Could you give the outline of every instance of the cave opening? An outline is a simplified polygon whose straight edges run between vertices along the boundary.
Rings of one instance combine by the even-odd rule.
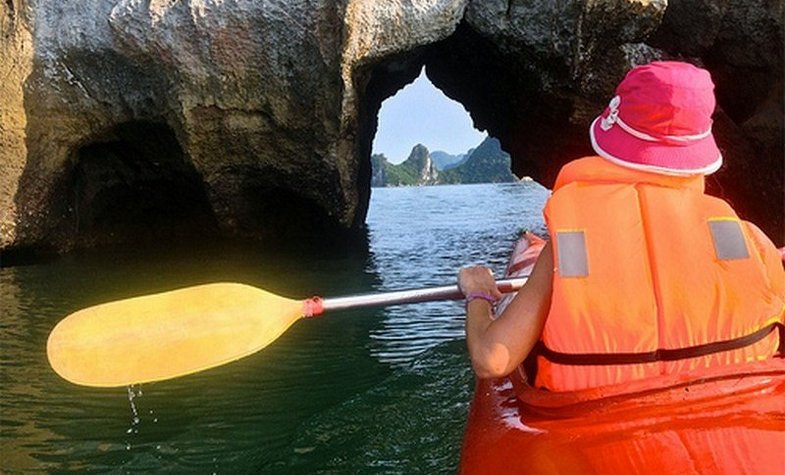
[[[215,235],[218,229],[203,182],[195,168],[186,158],[172,129],[163,123],[137,121],[120,124],[77,150],[68,178],[70,222],[73,241],[78,248],[117,244],[168,245],[194,241],[194,235],[201,239]]]
[[[569,72],[561,71],[562,65],[530,53],[523,47],[496,44],[473,30],[471,26],[462,22],[453,34],[441,41],[401,54],[393,55],[357,73],[356,83],[363,85],[360,118],[359,152],[369,164],[366,176],[371,182],[377,160],[374,140],[384,125],[379,116],[384,101],[394,97],[399,91],[415,81],[423,71],[435,89],[465,110],[474,128],[498,140],[501,150],[509,154],[511,172],[518,178],[529,177],[550,188],[561,166],[571,159],[592,153],[585,129],[576,117],[588,112],[576,109],[570,99],[571,92],[544,83],[542,70],[551,70],[554,77],[568,76]]]
[[[438,170],[453,168],[486,138],[487,134],[474,128],[471,118],[462,105],[444,95],[428,78],[423,67],[415,80],[382,102],[378,117],[379,124],[373,140],[373,156],[384,156],[387,161],[393,164],[399,164],[405,161],[411,154],[416,145],[423,145],[430,153]]]
[[[365,229],[353,230],[346,230],[334,217],[329,214],[314,200],[295,188],[285,185],[290,180],[281,180],[274,171],[257,172],[246,175],[246,180],[240,187],[240,199],[233,211],[236,237],[246,241],[254,241],[263,244],[268,251],[303,254],[322,253],[326,251],[336,254],[358,250],[362,252],[367,246],[367,237],[364,233]]]
[[[486,132],[476,129],[469,113],[461,103],[448,97],[429,80],[424,66],[415,80],[382,102],[378,115],[378,126],[374,138],[371,159],[372,176],[371,187],[455,184],[503,183],[514,182],[524,178],[513,175],[511,155],[503,149],[499,140]]]

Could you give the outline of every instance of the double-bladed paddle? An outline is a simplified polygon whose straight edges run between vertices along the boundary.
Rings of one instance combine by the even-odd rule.
[[[114,387],[165,380],[194,373],[222,365],[257,352],[270,344],[301,318],[316,316],[328,311],[464,298],[457,285],[322,299],[318,297],[304,300],[293,300],[247,285],[236,283],[213,283],[102,304],[80,310],[66,317],[55,326],[48,339],[47,352],[51,366],[61,377],[75,384],[97,387]],[[496,285],[502,293],[514,292],[522,287],[527,278],[499,280]]]

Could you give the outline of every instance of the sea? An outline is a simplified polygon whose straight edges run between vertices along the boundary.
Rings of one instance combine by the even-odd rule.
[[[290,298],[331,297],[454,284],[459,267],[482,264],[502,275],[513,244],[523,230],[544,234],[542,208],[550,192],[531,180],[517,183],[388,188],[373,188],[364,241],[355,251],[297,253],[277,252],[246,246],[172,247],[155,251],[131,249],[74,253],[46,263],[0,268],[0,473],[391,474],[453,474],[457,471],[465,422],[475,383],[465,350],[463,302],[436,302],[330,312],[319,318],[299,321],[267,348],[235,362],[174,380],[117,388],[80,387],[59,378],[49,366],[46,354],[47,335],[62,317],[90,305],[209,282],[243,282]]]

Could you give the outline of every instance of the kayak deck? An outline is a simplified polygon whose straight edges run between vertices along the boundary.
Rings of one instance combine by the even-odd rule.
[[[494,380],[478,380],[470,410],[461,455],[460,474],[560,473],[572,474],[615,473],[749,473],[758,474],[785,473],[785,359],[773,359],[702,372],[699,377],[673,375],[579,391],[551,392],[534,388],[527,383],[522,369],[508,377]],[[514,276],[529,273],[544,242],[535,236],[526,234],[516,245],[508,270]]]

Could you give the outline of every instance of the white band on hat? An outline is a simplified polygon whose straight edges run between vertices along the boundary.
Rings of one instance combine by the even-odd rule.
[[[591,144],[596,153],[601,157],[611,162],[624,167],[637,170],[676,176],[707,175],[714,173],[722,166],[723,158],[721,154],[711,163],[703,167],[694,169],[677,169],[654,165],[632,162],[615,156],[603,149],[597,142],[594,130],[598,121],[603,119],[598,116],[592,123],[589,128]],[[603,124],[600,124],[601,129]]]
[[[609,106],[610,112],[608,116],[601,119],[600,127],[604,131],[610,130],[614,124],[618,124],[622,130],[639,139],[652,142],[666,142],[670,141],[683,142],[690,142],[703,139],[711,135],[712,131],[711,124],[707,130],[699,134],[689,135],[664,135],[660,137],[656,137],[637,130],[625,123],[619,116],[619,106],[621,102],[621,98],[617,95],[610,101]]]

